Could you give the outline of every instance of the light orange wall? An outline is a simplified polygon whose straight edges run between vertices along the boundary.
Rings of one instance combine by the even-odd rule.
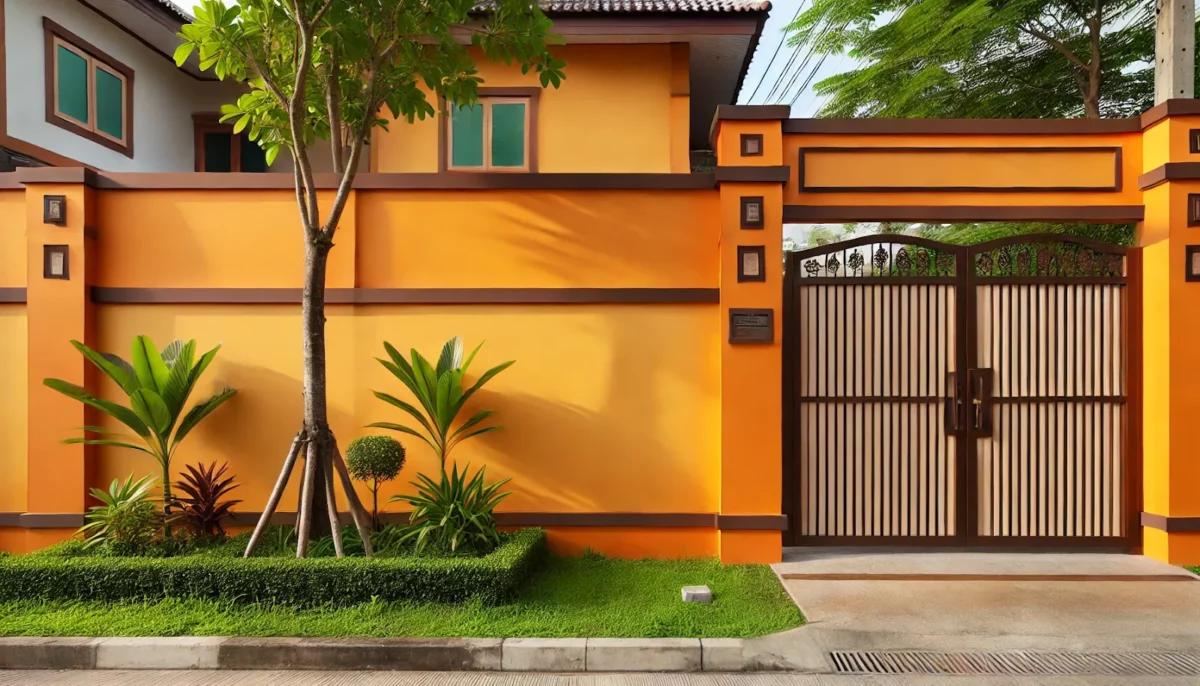
[[[565,79],[559,88],[542,91],[539,106],[539,149],[538,164],[540,172],[673,172],[680,152],[672,153],[673,125],[678,129],[679,119],[672,116],[672,45],[660,44],[586,45],[556,47],[555,53],[567,62]],[[435,117],[411,124],[401,120],[390,123],[390,131],[376,130],[371,150],[376,172],[438,172],[438,130]],[[484,87],[540,85],[536,73],[521,75],[519,67],[493,63],[475,55]]]
[[[716,251],[718,242],[717,193],[710,191],[482,191],[470,192],[430,191],[422,192],[359,192],[358,287],[462,288],[575,287],[717,287]]]
[[[0,512],[21,512],[26,510],[26,458],[28,421],[27,406],[27,325],[25,304],[0,304]]]
[[[25,194],[23,190],[0,190],[0,287],[24,287],[26,283],[26,223]]]
[[[221,287],[264,288],[300,287],[303,283],[304,240],[293,190],[250,191],[105,191],[97,194],[98,237],[101,247],[93,284],[106,287],[207,288]],[[354,232],[356,209],[353,195],[348,203],[330,257],[327,285],[332,288],[354,286]],[[317,194],[323,217],[332,200],[332,191]]]
[[[1136,179],[1142,171],[1142,138],[1140,134],[1123,134],[1084,136],[876,135],[818,134],[794,134],[784,136],[784,163],[792,166],[792,177],[784,191],[784,204],[840,205],[1139,205],[1142,198]],[[1023,192],[952,192],[937,191],[869,192],[801,192],[799,188],[798,149],[803,148],[835,147],[901,148],[912,147],[957,148],[980,147],[1022,148],[1091,147],[1119,147],[1122,151],[1121,191]],[[1097,153],[1034,153],[1028,158],[1032,169],[1021,168],[1023,161],[1003,152],[1000,160],[986,152],[948,156],[937,151],[923,155],[918,153],[857,154],[824,159],[825,168],[817,171],[840,182],[858,177],[864,187],[882,182],[902,186],[912,184],[914,169],[921,170],[923,180],[939,186],[986,184],[972,168],[1008,165],[1008,174],[996,174],[998,184],[1036,186],[1061,179],[1075,179],[1068,185],[1093,186],[1101,176],[1106,183],[1112,178],[1111,154],[1102,153],[1103,161],[1097,162]]]
[[[474,408],[496,409],[504,430],[466,442],[454,455],[459,462],[486,465],[495,478],[513,477],[514,496],[505,501],[503,510],[554,512],[715,512],[718,507],[720,432],[719,326],[715,305],[512,305],[508,306],[332,306],[327,317],[330,423],[343,447],[355,437],[384,431],[362,428],[371,421],[405,421],[398,411],[371,396],[378,389],[407,398],[407,391],[374,358],[382,355],[385,339],[405,351],[414,346],[431,358],[452,335],[462,335],[469,346],[487,340],[475,363],[477,372],[509,359],[517,362],[478,393]],[[297,306],[177,306],[109,305],[96,307],[100,349],[124,353],[134,335],[144,332],[162,344],[174,338],[197,337],[200,349],[224,345],[194,396],[200,400],[228,384],[240,393],[191,434],[177,454],[175,466],[214,459],[229,460],[241,484],[242,510],[261,510],[302,414],[300,325]],[[95,483],[154,470],[143,455],[106,447],[99,452]],[[399,482],[384,486],[381,497],[412,490],[406,483],[418,473],[437,469],[431,450],[416,438],[396,435],[407,446],[410,458]],[[280,509],[293,511],[297,484],[294,478]],[[120,393],[107,379],[100,386],[102,396]]]

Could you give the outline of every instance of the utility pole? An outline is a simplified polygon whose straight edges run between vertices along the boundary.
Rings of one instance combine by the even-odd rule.
[[[1195,59],[1195,0],[1156,0],[1155,105],[1169,99],[1194,98]]]

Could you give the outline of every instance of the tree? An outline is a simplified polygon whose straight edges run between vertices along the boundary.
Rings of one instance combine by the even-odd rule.
[[[349,470],[353,478],[367,483],[372,495],[372,507],[371,518],[374,531],[380,529],[378,514],[378,491],[381,484],[394,480],[404,466],[406,459],[406,450],[400,442],[388,436],[364,436],[353,440],[347,448],[346,459]]]
[[[817,94],[831,97],[820,114],[834,117],[1038,118],[1135,116],[1153,103],[1154,21],[1153,3],[1146,0],[816,0],[788,26],[791,46],[804,46],[819,55],[847,53],[865,62],[865,66],[824,79],[815,86]]]
[[[488,0],[477,13],[475,0],[240,0],[230,7],[221,0],[203,0],[195,9],[195,22],[184,26],[175,59],[179,66],[194,52],[198,52],[200,68],[249,86],[234,104],[222,106],[222,121],[233,122],[234,133],[245,132],[264,149],[269,165],[284,148],[292,155],[297,203],[305,248],[305,274],[302,303],[304,417],[278,479],[245,553],[248,557],[264,533],[301,452],[305,457],[297,531],[297,557],[307,556],[316,497],[324,497],[338,557],[342,552],[332,474],[336,468],[367,555],[371,555],[368,521],[329,426],[326,394],[325,279],[328,256],[358,168],[363,146],[374,128],[389,126],[381,111],[385,106],[393,119],[423,119],[436,113],[429,96],[442,96],[451,107],[474,103],[481,80],[465,40],[486,59],[520,63],[523,72],[536,71],[543,87],[560,85],[564,63],[549,51],[551,22],[532,0]],[[341,176],[333,199],[325,213],[320,210],[309,147],[318,139],[330,141],[332,169]]]

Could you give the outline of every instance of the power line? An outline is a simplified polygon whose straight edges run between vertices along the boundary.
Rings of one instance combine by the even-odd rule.
[[[786,85],[780,93],[781,99],[786,99],[787,94],[811,61],[815,53],[815,45],[821,41],[830,31],[831,27],[826,25],[816,39],[811,42],[808,50],[804,58]]]
[[[764,82],[779,53],[781,48],[786,41],[786,35],[780,37],[775,49],[768,63],[746,103],[751,104],[753,99]],[[790,25],[796,21],[804,6],[803,0],[798,3],[797,9],[788,25]]]

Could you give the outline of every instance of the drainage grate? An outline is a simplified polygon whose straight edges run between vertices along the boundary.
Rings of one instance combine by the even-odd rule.
[[[863,651],[830,652],[836,672],[848,674],[937,674],[960,675],[1055,675],[1074,676],[1097,675],[1128,676],[1200,676],[1200,654],[1172,653],[1122,653],[1104,654],[1082,653],[1010,652]]]

